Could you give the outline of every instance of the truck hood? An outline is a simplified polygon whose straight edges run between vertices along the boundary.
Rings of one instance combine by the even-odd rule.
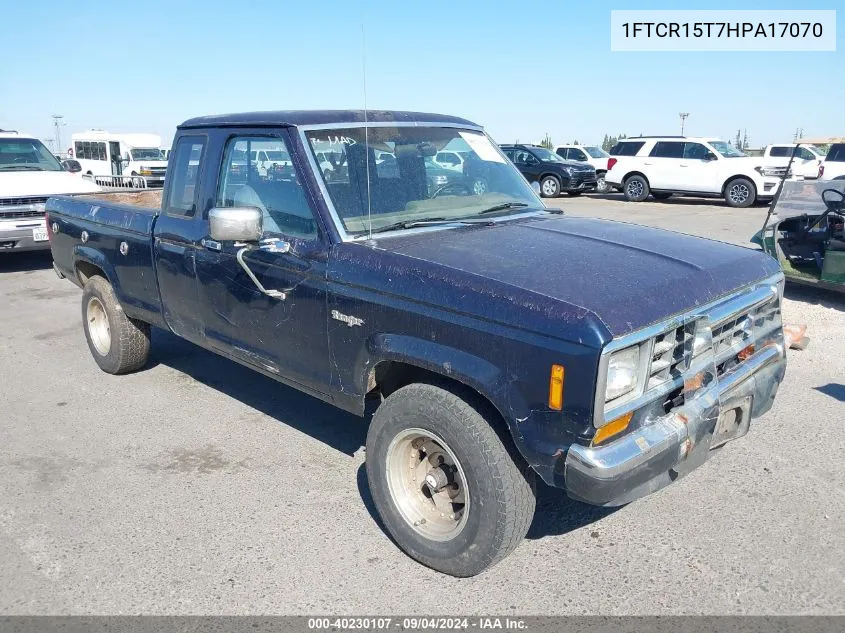
[[[0,172],[0,198],[23,197],[47,197],[53,195],[80,193],[91,193],[101,191],[99,187],[77,175],[62,171],[11,171],[7,172]]]
[[[556,216],[549,218],[511,221],[484,228],[470,227],[378,240],[380,248],[468,274],[482,277],[557,302],[563,302],[573,315],[591,312],[606,326],[612,336],[621,336],[671,316],[710,302],[736,289],[777,273],[779,269],[774,259],[753,250],[720,242],[632,224],[587,218]]]

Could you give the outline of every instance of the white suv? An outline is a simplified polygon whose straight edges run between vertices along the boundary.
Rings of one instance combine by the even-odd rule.
[[[827,154],[820,167],[819,172],[819,178],[825,180],[840,180],[845,179],[845,144],[841,143],[835,143],[830,146]]]
[[[559,145],[555,147],[555,152],[564,159],[577,161],[587,163],[594,167],[596,171],[597,185],[595,191],[598,193],[605,193],[610,189],[605,180],[605,176],[610,155],[598,146],[579,145],[575,144]]]
[[[749,157],[724,141],[713,138],[669,137],[638,137],[624,139],[611,148],[606,181],[611,187],[621,190],[629,201],[644,201],[650,194],[661,201],[676,193],[704,197],[722,197],[731,207],[748,207],[756,202],[773,198],[786,167],[764,166],[761,157]]]

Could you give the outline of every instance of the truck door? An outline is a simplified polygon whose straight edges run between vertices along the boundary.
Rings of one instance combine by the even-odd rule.
[[[312,391],[325,392],[329,379],[326,302],[326,264],[328,247],[320,233],[311,202],[297,170],[286,173],[284,178],[269,178],[268,173],[259,171],[253,163],[265,150],[282,147],[289,149],[286,132],[257,131],[237,131],[226,139],[214,205],[218,207],[257,207],[263,212],[264,237],[284,240],[291,247],[289,253],[253,249],[245,252],[243,260],[265,289],[284,292],[284,299],[269,297],[261,292],[237,260],[237,253],[245,246],[231,242],[217,243],[206,233],[196,259],[200,312],[203,316],[203,330],[208,344],[232,356]]]
[[[200,190],[199,183],[206,157],[207,139],[205,135],[183,135],[177,141],[167,177],[169,183],[165,190],[161,213],[156,221],[153,239],[155,264],[164,320],[175,334],[196,342],[201,340],[202,323],[197,297],[196,270],[196,251],[206,231],[196,216],[199,204]]]

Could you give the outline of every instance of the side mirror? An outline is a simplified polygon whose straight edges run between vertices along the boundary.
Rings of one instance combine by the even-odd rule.
[[[226,208],[216,207],[211,209],[209,213],[210,235],[212,239],[220,241],[258,242],[263,234],[263,213],[256,207],[230,207]]]
[[[706,161],[712,161],[717,159],[717,157],[712,152],[708,152],[704,157],[703,160]]]

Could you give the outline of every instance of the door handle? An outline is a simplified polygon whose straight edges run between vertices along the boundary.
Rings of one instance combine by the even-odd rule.
[[[642,164],[648,165],[652,165],[653,163],[648,161],[644,161],[644,163]]]
[[[204,238],[201,241],[201,245],[207,249],[217,251],[221,251],[222,247],[221,243],[214,240]]]
[[[684,168],[688,167],[688,164],[679,164],[679,167],[683,167]]]

